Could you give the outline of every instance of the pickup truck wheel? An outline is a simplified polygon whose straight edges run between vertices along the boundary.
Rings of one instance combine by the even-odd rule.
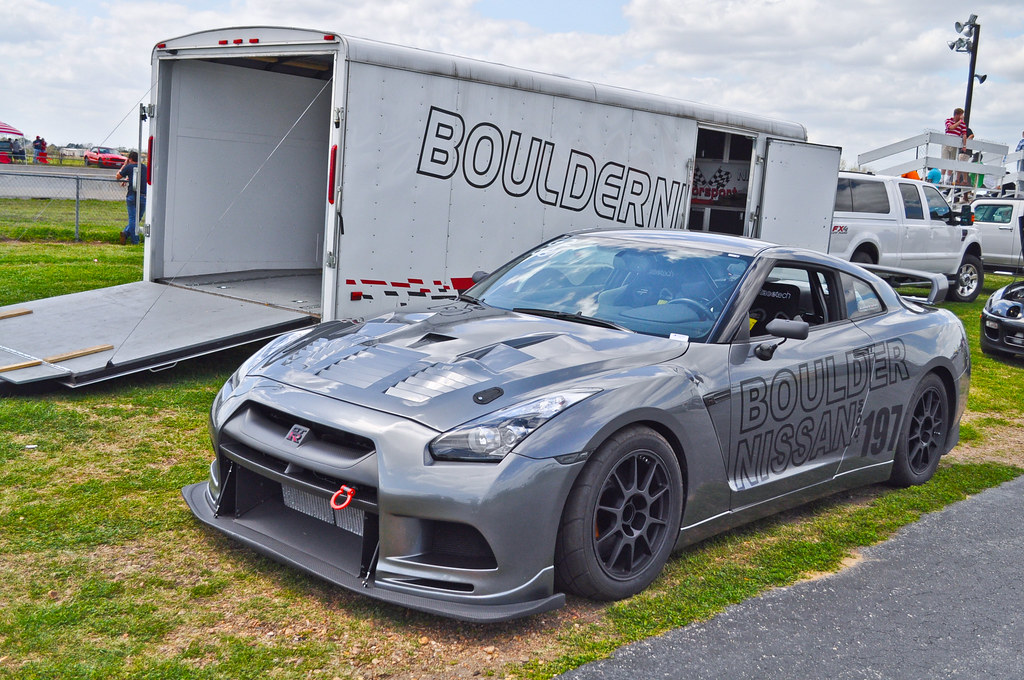
[[[969,254],[965,254],[947,293],[947,300],[957,302],[973,302],[980,293],[984,280],[984,272],[982,262],[979,257]]]
[[[860,265],[865,264],[874,264],[873,260],[869,254],[863,251],[856,251],[852,256],[850,262]]]

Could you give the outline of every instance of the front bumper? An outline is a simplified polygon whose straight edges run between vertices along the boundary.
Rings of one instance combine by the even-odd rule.
[[[986,310],[982,310],[980,324],[980,345],[983,352],[994,354],[1024,354],[1024,318],[1013,319],[993,314]]]
[[[553,546],[565,498],[581,463],[565,465],[553,459],[533,459],[511,454],[499,464],[433,462],[426,446],[438,432],[408,420],[267,381],[223,402],[219,396],[212,426],[217,455],[209,481],[183,488],[183,495],[194,515],[202,522],[272,558],[369,597],[427,612],[473,622],[499,622],[562,607],[565,595],[554,592]],[[342,485],[359,489],[345,511],[332,511],[328,501]],[[285,440],[294,422],[310,427],[312,434],[298,446]]]
[[[272,507],[250,512],[246,520],[216,515],[206,482],[185,486],[181,494],[197,519],[233,539],[279,562],[301,570],[334,584],[369,597],[408,608],[470,622],[485,623],[506,621],[555,609],[565,605],[565,594],[557,593],[536,600],[513,603],[481,605],[463,602],[454,602],[378,587],[373,580],[338,566],[338,560],[330,555],[331,548],[344,550],[327,524],[321,526]]]

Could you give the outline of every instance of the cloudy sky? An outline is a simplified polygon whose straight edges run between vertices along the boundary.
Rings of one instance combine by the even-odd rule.
[[[280,25],[310,28],[400,43],[742,110],[803,123],[813,142],[842,146],[844,162],[854,164],[858,153],[940,127],[955,106],[964,106],[969,55],[950,51],[946,43],[957,38],[953,24],[975,13],[982,28],[977,70],[989,79],[974,89],[971,126],[979,138],[1015,145],[1024,129],[1024,14],[1019,0],[635,0],[183,0],[0,0],[4,29],[0,42],[0,119],[21,129],[28,136],[43,135],[49,142],[135,145],[138,101],[149,101],[151,48],[157,41],[200,30],[227,26]]]

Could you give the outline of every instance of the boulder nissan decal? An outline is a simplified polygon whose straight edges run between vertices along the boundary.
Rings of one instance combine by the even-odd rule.
[[[685,182],[660,176],[653,177],[650,172],[613,161],[606,161],[600,167],[592,154],[573,148],[566,154],[559,152],[554,141],[531,137],[527,143],[520,131],[502,129],[490,122],[479,122],[467,131],[466,122],[460,114],[431,106],[425,130],[417,173],[445,180],[451,179],[460,169],[467,184],[483,190],[499,181],[506,194],[515,197],[525,197],[532,192],[544,204],[578,212],[591,208],[598,217],[631,226],[660,228],[681,226],[680,217]]]

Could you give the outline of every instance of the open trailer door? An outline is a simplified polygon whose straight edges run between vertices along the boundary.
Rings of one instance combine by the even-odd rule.
[[[170,366],[178,361],[269,337],[318,322],[317,315],[202,291],[149,282],[138,282],[0,307],[0,385],[18,386],[51,381],[73,387],[131,373]]]
[[[753,236],[769,242],[806,248],[823,253],[827,252],[833,215],[841,149],[837,147],[773,139],[768,139],[758,230]]]

